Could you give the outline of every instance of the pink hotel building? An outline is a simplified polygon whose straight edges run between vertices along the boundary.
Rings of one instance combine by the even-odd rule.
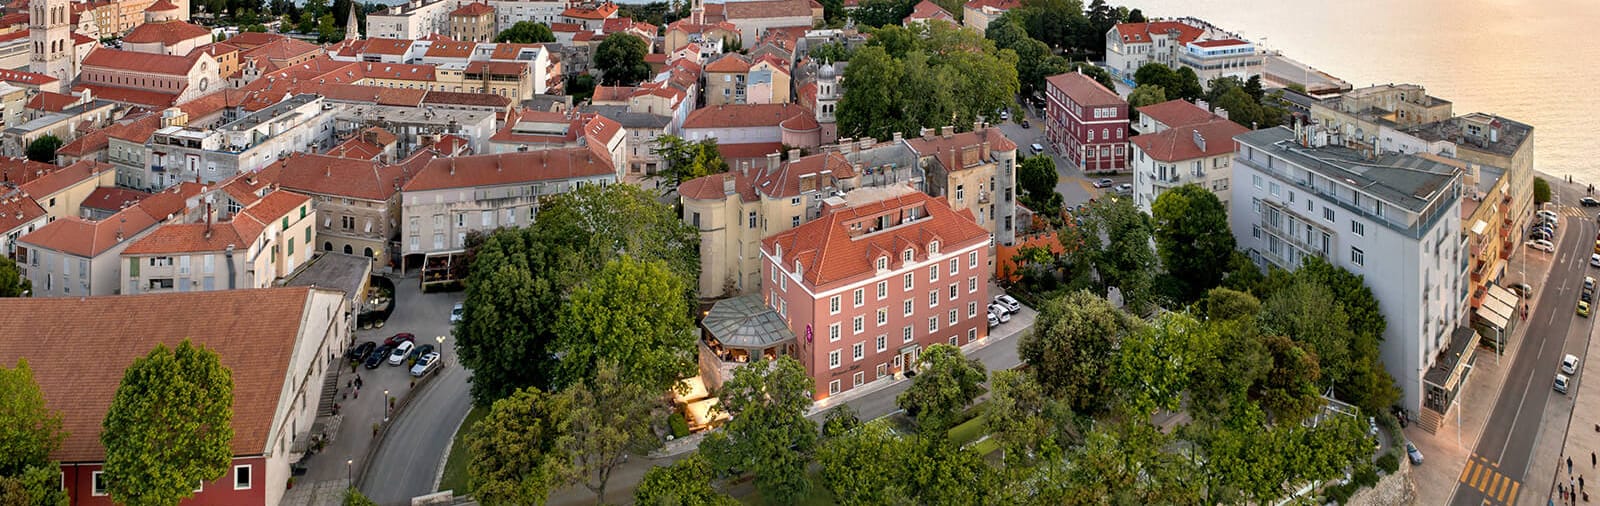
[[[763,240],[762,251],[767,303],[778,312],[798,338],[796,357],[814,380],[814,397],[819,400],[914,366],[923,348],[938,343],[963,345],[986,337],[989,231],[976,224],[969,211],[956,212],[942,200],[915,191],[869,203],[828,203],[820,218]]]
[[[1047,104],[1045,126],[1047,139],[1054,151],[1064,156],[1075,166],[1087,172],[1110,171],[1125,171],[1128,167],[1129,107],[1126,101],[1091,78],[1080,73],[1066,73],[1046,78]]]

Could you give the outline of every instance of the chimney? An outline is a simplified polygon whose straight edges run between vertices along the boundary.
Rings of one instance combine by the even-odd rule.
[[[723,179],[723,187],[725,195],[732,195],[735,191],[735,178],[730,174],[724,174]]]
[[[931,128],[921,128],[919,136],[927,140],[933,136],[934,130]]]
[[[859,148],[863,150],[871,148],[876,142],[876,139],[871,137],[863,137],[859,139],[858,143]]]
[[[902,132],[897,131],[893,133],[893,140],[896,144],[903,140],[903,136]]]
[[[792,161],[797,160],[801,157],[801,149],[790,149],[788,152],[788,160]]]
[[[940,127],[940,135],[945,138],[949,138],[954,134],[953,126],[947,126]]]
[[[1195,145],[1203,152],[1206,150],[1206,141],[1201,132],[1197,128],[1192,130],[1192,139]]]
[[[984,160],[989,160],[991,157],[991,146],[989,141],[986,140],[981,143],[980,153],[980,157]]]
[[[984,128],[985,124],[982,120],[975,120],[974,125],[973,132],[982,132]]]
[[[780,164],[780,159],[781,155],[778,153],[771,153],[767,155],[767,169],[771,171],[775,171],[779,168]]]

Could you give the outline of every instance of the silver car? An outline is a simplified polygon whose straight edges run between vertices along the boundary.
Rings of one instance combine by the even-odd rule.
[[[439,357],[438,352],[430,352],[420,357],[415,364],[410,370],[410,374],[414,377],[420,377],[425,375],[434,369]]]

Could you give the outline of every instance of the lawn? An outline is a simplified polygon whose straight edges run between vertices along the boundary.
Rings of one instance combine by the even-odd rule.
[[[464,435],[482,418],[488,414],[488,409],[474,406],[468,414],[455,435],[443,472],[439,486],[440,491],[453,490],[456,496],[465,495],[468,491],[468,483],[467,466],[471,458],[464,440]]]

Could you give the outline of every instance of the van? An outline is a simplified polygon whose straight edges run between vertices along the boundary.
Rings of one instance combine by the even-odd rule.
[[[1034,154],[1039,154],[1043,153],[1045,149],[1042,145],[1037,143],[1034,143],[1030,146]]]

